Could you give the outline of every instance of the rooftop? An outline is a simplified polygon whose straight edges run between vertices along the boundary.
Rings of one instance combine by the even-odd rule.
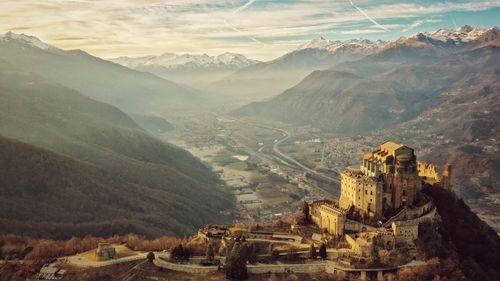
[[[394,151],[402,147],[404,147],[404,145],[398,144],[391,141],[386,141],[386,142],[380,145],[380,150],[383,151],[387,152],[389,153]]]

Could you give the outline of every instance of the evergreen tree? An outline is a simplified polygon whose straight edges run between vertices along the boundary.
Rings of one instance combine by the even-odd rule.
[[[310,223],[311,221],[310,213],[310,209],[308,204],[305,200],[304,203],[303,207],[302,212],[304,215],[305,224],[306,223]]]
[[[257,247],[252,243],[249,244],[248,253],[248,261],[249,263],[254,264],[257,260]]]
[[[318,254],[316,250],[316,246],[315,248],[314,243],[311,243],[309,251],[309,257],[312,259],[316,259]]]
[[[244,242],[246,243],[241,242],[240,244],[240,248],[239,250],[242,257],[245,262],[247,262],[249,258],[249,247],[248,243]]]
[[[154,261],[153,260],[155,259],[155,256],[153,252],[149,252],[147,255],[147,259],[150,263]]]
[[[184,260],[185,256],[185,252],[183,247],[182,244],[177,245],[179,246],[174,247],[171,251],[171,259],[175,261],[179,261]]]
[[[210,242],[207,246],[206,251],[206,259],[211,260],[213,260],[215,256],[213,245]]]
[[[322,243],[319,249],[319,255],[323,260],[327,258],[327,249],[325,244],[323,243]]]
[[[273,244],[269,244],[268,249],[268,254],[271,255],[273,251],[274,247],[273,248]]]
[[[271,253],[271,260],[274,261],[278,260],[280,255],[279,251],[277,249],[273,249]]]
[[[228,258],[225,266],[226,274],[226,278],[230,280],[245,280],[248,278],[248,274],[246,266],[246,262],[241,252],[241,246],[237,242],[233,247],[231,254]]]

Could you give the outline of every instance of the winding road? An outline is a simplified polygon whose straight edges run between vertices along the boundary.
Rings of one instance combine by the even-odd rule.
[[[276,155],[306,171],[316,175],[327,180],[332,181],[338,183],[340,183],[339,179],[330,177],[326,175],[308,167],[299,162],[295,159],[287,155],[280,151],[279,146],[280,145],[284,142],[290,138],[290,133],[284,130],[276,128],[268,128],[278,131],[282,133],[283,137],[275,142],[273,145],[273,150]]]

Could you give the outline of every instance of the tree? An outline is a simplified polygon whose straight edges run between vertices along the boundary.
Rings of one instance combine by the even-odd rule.
[[[226,278],[230,280],[244,280],[248,278],[248,274],[246,266],[246,262],[241,252],[241,246],[237,242],[233,248],[230,255],[227,260],[225,267],[226,274]]]
[[[153,252],[149,252],[147,255],[147,259],[150,263],[154,261],[153,260],[155,259],[155,256]]]
[[[308,203],[304,201],[304,203],[303,207],[302,212],[304,216],[304,220],[306,224],[307,224],[311,223],[310,210]]]
[[[268,254],[271,255],[273,251],[274,247],[273,248],[273,244],[269,244],[268,249]]]
[[[319,255],[323,260],[327,258],[327,249],[325,244],[323,243],[322,243],[319,249]]]
[[[273,249],[271,253],[271,260],[274,261],[278,260],[280,255],[279,251],[277,249]]]
[[[296,261],[299,257],[298,252],[297,254],[297,249],[294,247],[290,247],[287,252],[286,259],[290,261]]]
[[[249,245],[248,252],[248,261],[249,263],[254,264],[257,260],[257,248],[254,243],[250,243]]]
[[[314,259],[316,259],[318,254],[316,250],[316,246],[315,248],[314,243],[311,243],[309,251],[309,258]]]
[[[241,242],[240,244],[240,248],[239,250],[242,257],[245,262],[247,262],[249,258],[249,247],[248,243],[244,242],[246,243]]]
[[[181,243],[178,246],[174,247],[171,251],[171,259],[175,261],[184,261],[188,260],[190,255],[189,252],[190,251],[185,250]]]
[[[215,256],[213,245],[210,242],[207,246],[206,251],[206,259],[211,260],[213,260]]]

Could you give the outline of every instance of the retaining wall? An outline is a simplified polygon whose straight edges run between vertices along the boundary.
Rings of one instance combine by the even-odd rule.
[[[154,264],[159,267],[168,269],[170,270],[182,272],[194,274],[204,274],[218,271],[218,267],[216,266],[203,266],[188,264],[180,264],[168,262],[157,258],[153,260]]]
[[[271,264],[247,265],[247,269],[249,273],[255,274],[272,273],[306,273],[325,272],[326,262],[315,262],[317,263],[305,264]]]

